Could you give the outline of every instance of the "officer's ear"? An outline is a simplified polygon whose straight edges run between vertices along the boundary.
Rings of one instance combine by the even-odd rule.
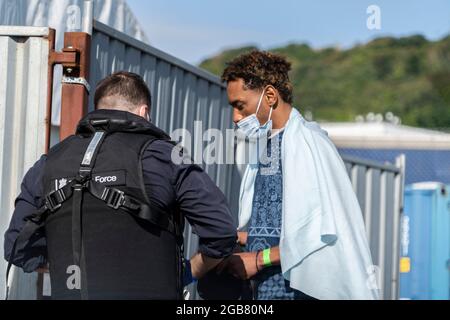
[[[149,122],[150,120],[150,115],[149,117],[150,112],[149,107],[146,105],[141,105],[139,108],[139,116],[140,116],[148,120]]]

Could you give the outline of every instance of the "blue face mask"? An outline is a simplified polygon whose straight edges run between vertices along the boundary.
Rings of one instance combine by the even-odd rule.
[[[250,142],[255,141],[262,137],[266,138],[272,129],[272,121],[271,119],[273,108],[270,109],[269,117],[267,122],[263,125],[261,125],[257,117],[265,92],[264,90],[258,102],[257,110],[256,108],[256,113],[249,116],[243,119],[237,123],[237,127],[248,137]]]

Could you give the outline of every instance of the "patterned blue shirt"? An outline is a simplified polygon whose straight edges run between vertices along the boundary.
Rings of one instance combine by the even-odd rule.
[[[281,145],[283,134],[283,130],[281,132],[269,139],[267,145],[267,152],[263,153],[259,166],[255,182],[255,188],[253,201],[252,214],[248,230],[247,250],[254,252],[279,245],[280,238],[282,211],[282,188],[283,182],[281,156]],[[256,286],[255,298],[258,300],[274,300],[278,299],[289,300],[296,299],[298,291],[291,289],[288,282],[283,279],[280,266],[272,266],[263,270],[255,276]]]

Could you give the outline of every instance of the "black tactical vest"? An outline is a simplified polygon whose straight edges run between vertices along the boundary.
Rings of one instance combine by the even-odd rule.
[[[136,121],[120,112],[98,114],[94,112],[81,121],[75,135],[68,138],[49,151],[44,173],[44,185],[46,197],[45,226],[50,271],[52,299],[180,299],[182,292],[181,280],[182,270],[182,235],[183,223],[177,212],[167,212],[150,203],[147,194],[148,189],[144,185],[141,162],[143,152],[149,144],[158,139],[170,139],[164,133],[152,125],[141,121]]]

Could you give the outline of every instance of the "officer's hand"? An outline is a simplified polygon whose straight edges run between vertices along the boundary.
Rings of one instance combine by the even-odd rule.
[[[228,261],[231,259],[232,255],[231,255],[226,258],[224,258],[222,262],[217,266],[215,270],[217,274],[221,274],[227,267],[228,265]],[[235,246],[235,247],[233,250],[233,254],[236,253],[241,253],[242,251],[241,247],[239,246]]]
[[[260,261],[256,261],[256,252],[245,252],[241,253],[236,253],[229,257],[226,261],[226,266],[224,269],[235,277],[241,279],[245,280],[249,279],[258,273],[258,269],[260,269]],[[258,268],[257,264],[258,262]]]
[[[223,260],[222,258],[218,259],[212,258],[204,255],[200,253],[195,254],[190,260],[192,276],[197,279],[201,279],[204,275],[221,263]]]
[[[186,260],[185,263],[183,278],[183,287],[185,287],[193,282],[196,282],[197,280],[194,276],[193,278],[192,272],[190,260]]]

